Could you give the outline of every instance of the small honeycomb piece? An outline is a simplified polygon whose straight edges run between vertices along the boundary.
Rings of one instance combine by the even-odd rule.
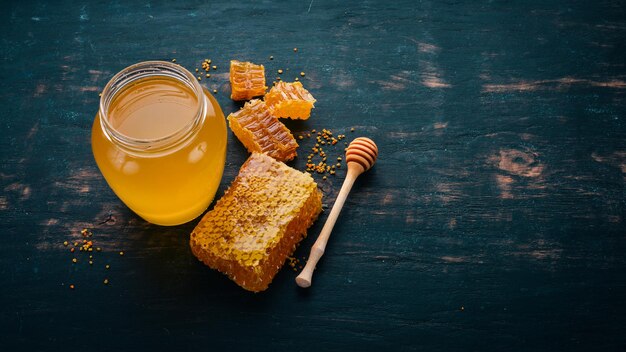
[[[289,83],[283,82],[279,82],[265,95],[265,101],[270,108],[274,116],[284,118],[301,119],[305,120],[309,118],[312,107],[313,108],[316,101],[312,95],[302,86],[301,82],[295,82]]]
[[[321,211],[322,194],[310,175],[296,170],[264,154],[253,153],[241,168],[238,175],[215,207],[204,216],[191,234],[190,244],[193,254],[208,266],[225,274],[237,284],[247,290],[257,292],[265,290],[288,257],[292,255],[297,245],[306,235],[306,231],[314,222]]]
[[[250,62],[241,62],[233,59],[230,63],[230,70],[231,96],[231,100],[248,100],[258,96],[264,95],[267,88],[265,78],[265,71],[263,65],[257,65]]]
[[[272,116],[264,101],[253,99],[245,104],[243,108],[236,112],[232,113],[228,116],[229,125],[232,131],[250,152],[264,153],[280,161],[287,161],[293,159],[297,154],[298,145],[294,137],[283,123],[280,122],[276,117]]]

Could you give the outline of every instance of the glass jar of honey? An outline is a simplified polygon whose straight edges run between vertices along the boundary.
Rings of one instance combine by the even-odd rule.
[[[216,100],[202,87],[191,73],[177,64],[159,61],[147,61],[127,67],[112,78],[102,92],[99,109],[92,128],[92,149],[97,164],[108,184],[118,197],[133,211],[147,221],[159,225],[176,225],[190,221],[202,213],[212,201],[219,185],[225,164],[227,137],[224,115]]]

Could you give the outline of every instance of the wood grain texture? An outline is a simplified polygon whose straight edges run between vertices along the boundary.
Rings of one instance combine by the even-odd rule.
[[[354,350],[497,351],[506,350],[623,351],[626,347],[626,99],[626,8],[622,1],[407,1],[202,2],[188,1],[87,2],[4,1],[0,2],[0,343],[7,350],[147,350]],[[304,85],[318,100],[310,120],[286,123],[295,133],[324,128],[353,137],[368,136],[376,141],[381,152],[375,167],[358,179],[336,225],[311,289],[301,290],[293,283],[296,274],[285,266],[265,293],[251,295],[191,256],[187,239],[196,221],[177,227],[154,227],[134,215],[112,194],[94,163],[90,147],[90,130],[102,87],[116,72],[138,61],[173,58],[192,71],[207,57],[219,68],[201,83],[213,91],[226,114],[241,106],[230,101],[227,69],[230,58],[265,64],[268,75],[287,68],[283,80],[305,70]],[[73,265],[63,240],[79,239],[82,227],[92,228],[102,251],[95,266]],[[229,131],[227,165],[218,196],[233,179],[248,153]],[[341,185],[345,170],[325,181],[316,176],[330,208]],[[305,257],[326,219],[323,213],[295,254]],[[304,140],[293,166],[302,170],[313,140]]]

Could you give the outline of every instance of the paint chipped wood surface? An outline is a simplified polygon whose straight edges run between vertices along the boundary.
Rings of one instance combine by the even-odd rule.
[[[251,349],[294,350],[433,350],[439,351],[494,350],[623,350],[626,345],[626,123],[626,12],[621,1],[444,2],[440,1],[336,2],[315,0],[289,3],[173,2],[1,2],[0,7],[0,124],[0,227],[0,344],[5,350]],[[119,70],[140,60],[173,58],[192,71],[207,57],[219,68],[201,83],[216,93],[226,114],[240,106],[230,101],[226,69],[231,58],[266,64],[269,82],[277,69],[288,69],[282,79],[306,71],[301,80],[318,101],[310,121],[287,123],[294,132],[325,128],[354,137],[365,134],[381,147],[378,165],[358,180],[335,228],[311,290],[300,290],[293,281],[296,273],[284,267],[266,293],[252,295],[196,261],[188,249],[188,236],[196,222],[169,228],[149,225],[130,212],[107,187],[90,154],[90,128],[102,87]],[[82,227],[92,228],[103,252],[97,268],[73,265],[63,241],[79,239]],[[248,154],[230,133],[227,163],[220,195]],[[330,207],[344,177],[319,182]],[[307,254],[325,219],[324,214],[295,254],[300,259]],[[302,148],[294,166],[303,170],[307,151]],[[105,260],[112,266],[109,273],[100,268]]]

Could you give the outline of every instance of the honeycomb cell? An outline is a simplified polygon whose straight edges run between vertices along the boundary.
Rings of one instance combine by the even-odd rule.
[[[257,65],[250,62],[243,62],[235,60],[232,60],[230,64],[230,73],[229,77],[231,85],[231,100],[248,100],[258,96],[264,95],[267,88],[265,78],[265,71],[263,65]]]
[[[264,153],[280,161],[287,161],[293,159],[297,154],[298,145],[295,139],[286,126],[275,117],[270,114],[265,102],[257,99],[253,99],[245,104],[243,108],[238,111],[233,113],[228,116],[229,125],[232,131],[247,149],[250,152]]]
[[[266,289],[287,258],[292,255],[296,246],[306,235],[307,230],[317,218],[321,210],[322,195],[312,177],[308,174],[300,172],[264,154],[253,153],[240,169],[239,173],[224,195],[202,219],[191,234],[190,243],[192,252],[205,264],[225,274],[240,286],[249,291],[258,292]]]
[[[300,82],[287,83],[285,82],[278,82],[265,96],[265,101],[274,116],[284,118],[301,119],[305,120],[310,117],[310,113],[316,101],[312,95],[304,88]]]

